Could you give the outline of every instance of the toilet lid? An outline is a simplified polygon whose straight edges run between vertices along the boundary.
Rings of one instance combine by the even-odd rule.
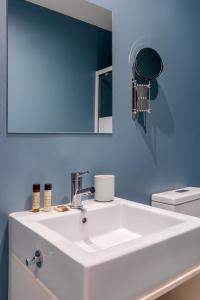
[[[200,199],[200,188],[196,187],[187,187],[179,189],[155,194],[152,195],[152,201],[154,201],[170,205],[179,205],[184,203],[193,201],[199,199]]]

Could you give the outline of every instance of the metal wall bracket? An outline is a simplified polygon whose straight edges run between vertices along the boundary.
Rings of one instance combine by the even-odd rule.
[[[140,84],[136,81],[138,80],[132,80],[132,114],[134,118],[135,119],[139,113],[143,113],[146,112],[150,113],[151,112],[150,103],[150,91],[151,87],[150,80],[148,84]]]

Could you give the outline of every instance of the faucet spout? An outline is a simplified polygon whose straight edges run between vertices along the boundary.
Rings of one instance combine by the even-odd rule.
[[[95,188],[93,187],[88,188],[82,189],[77,192],[77,195],[91,195],[95,193]]]
[[[95,191],[94,187],[89,187],[91,188],[88,188],[77,191],[74,196],[71,204],[71,208],[77,209],[81,209],[82,211],[83,207],[82,198],[84,196],[89,196],[94,194],[95,192]]]
[[[83,175],[89,172],[88,171],[86,172],[82,172],[72,173],[71,178],[72,191],[71,208],[78,209],[83,209],[82,198],[84,196],[89,196],[94,194],[95,192],[95,191],[94,187],[90,187],[88,188],[82,189],[82,175]]]

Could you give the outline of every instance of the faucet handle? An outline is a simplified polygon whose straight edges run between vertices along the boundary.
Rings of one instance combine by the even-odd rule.
[[[79,176],[82,176],[86,174],[89,174],[89,171],[82,171],[84,172],[79,172]]]
[[[84,174],[88,174],[89,172],[90,171],[86,171],[82,172],[75,172],[71,173],[71,177],[73,181],[76,180],[74,181],[78,180],[77,181],[81,179]]]

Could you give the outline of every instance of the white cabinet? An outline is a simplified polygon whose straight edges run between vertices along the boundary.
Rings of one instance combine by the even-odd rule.
[[[44,284],[34,276],[32,272],[13,254],[11,254],[10,261],[10,277],[9,296],[9,300],[59,300],[56,296],[52,294],[50,290],[46,288]]]

